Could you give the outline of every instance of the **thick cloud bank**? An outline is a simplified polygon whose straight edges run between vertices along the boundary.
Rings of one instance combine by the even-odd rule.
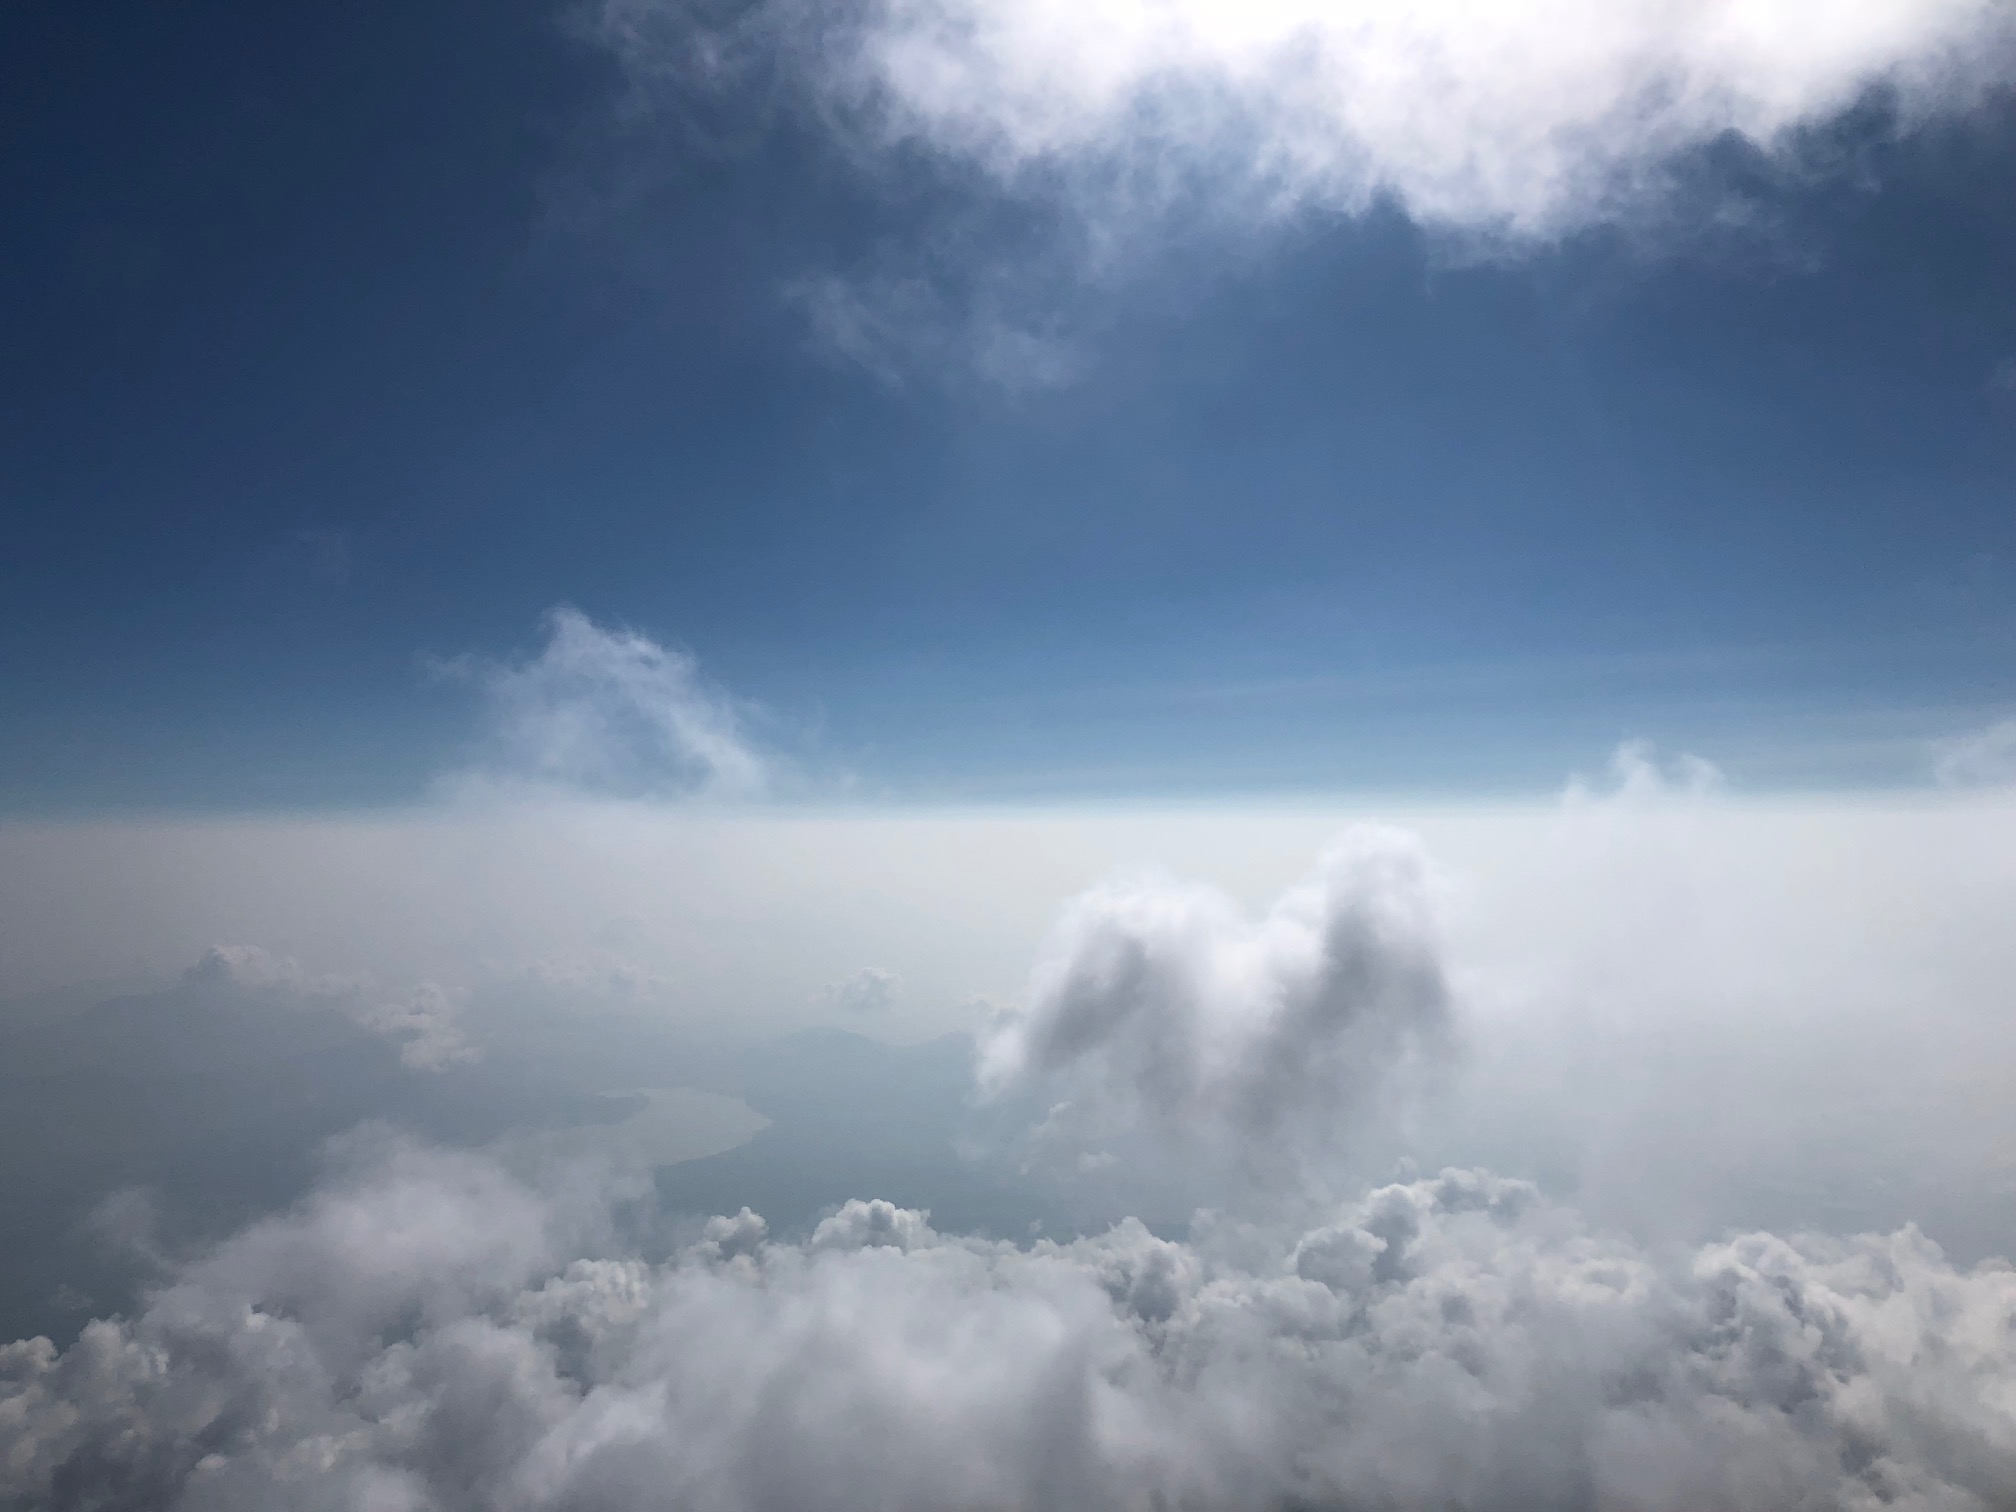
[[[1841,1241],[1748,1235],[1679,1254],[1650,1253],[1594,1233],[1526,1185],[1464,1170],[1376,1189],[1303,1234],[1203,1225],[1193,1243],[1167,1243],[1130,1221],[1094,1238],[1022,1249],[934,1234],[923,1215],[869,1202],[848,1204],[802,1246],[773,1242],[755,1214],[718,1218],[655,1264],[611,1249],[601,1213],[524,1187],[484,1160],[393,1144],[363,1151],[299,1210],[257,1224],[169,1280],[136,1318],[96,1322],[64,1353],[37,1339],[0,1349],[0,1503],[12,1508],[630,1509],[1319,1507],[1540,1509],[1987,1508],[2007,1506],[2016,1478],[2016,1274],[1999,1265],[1962,1273],[1913,1230]]]
[[[1386,195],[1423,223],[1520,239],[1556,235],[1612,215],[1641,197],[1676,156],[1734,132],[1767,151],[1840,115],[1871,89],[1886,88],[1911,112],[1948,106],[2008,74],[2009,12],[1994,0],[1448,0],[1395,6],[1380,0],[877,0],[836,8],[777,0],[744,13],[738,28],[695,33],[693,6],[661,0],[607,0],[604,31],[646,85],[735,76],[754,59],[784,56],[843,117],[850,113],[887,141],[918,145],[1016,189],[1052,193],[1065,183],[1093,220],[1107,227],[1183,196],[1262,216],[1311,207],[1354,213]]]

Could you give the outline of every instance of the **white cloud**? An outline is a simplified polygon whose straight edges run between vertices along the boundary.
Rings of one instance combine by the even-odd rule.
[[[2008,785],[2016,782],[2016,717],[1999,721],[1977,731],[1940,742],[1934,748],[1934,768],[1937,779],[1942,785],[1959,787]]]
[[[537,655],[518,663],[486,663],[467,658],[448,664],[448,670],[476,679],[488,702],[491,724],[487,761],[474,775],[487,780],[514,780],[596,792],[649,796],[695,795],[737,800],[760,795],[769,785],[775,766],[747,734],[743,707],[701,679],[696,658],[635,631],[598,625],[576,609],[561,607],[546,616],[546,643]]]
[[[36,1340],[0,1347],[0,1505],[210,1509],[268,1507],[693,1509],[1202,1506],[1529,1509],[1592,1505],[1664,1512],[1791,1506],[1989,1512],[2016,1479],[2016,1271],[1957,1268],[1913,1230],[1840,1239],[1749,1234],[1676,1252],[1605,1237],[1528,1185],[1462,1169],[1364,1192],[1313,1226],[1164,1240],[1131,1221],[1088,1239],[1020,1248],[935,1233],[920,1213],[856,1202],[804,1246],[775,1242],[746,1210],[658,1264],[627,1254],[582,1194],[534,1191],[482,1160],[395,1144],[365,1151],[293,1213],[258,1223],[174,1276],[133,1319],[94,1322],[66,1352]]]
[[[743,79],[752,67],[780,62],[829,112],[871,142],[917,146],[1022,194],[1070,199],[1100,239],[1178,204],[1263,221],[1312,209],[1352,215],[1389,196],[1422,224],[1516,240],[1557,236],[1641,204],[1676,156],[1734,132],[1769,152],[1841,114],[1872,88],[1890,88],[1909,114],[1955,106],[2011,72],[2009,9],[1993,0],[1430,0],[1404,5],[1365,0],[871,0],[836,7],[772,0],[729,29],[697,27],[691,6],[666,0],[605,0],[602,31],[645,91]]]

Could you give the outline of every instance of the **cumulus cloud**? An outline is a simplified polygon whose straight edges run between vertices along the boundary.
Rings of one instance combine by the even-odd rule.
[[[701,679],[696,657],[632,630],[600,626],[576,609],[561,607],[546,616],[546,643],[536,655],[519,662],[486,662],[466,657],[446,665],[449,671],[473,679],[483,691],[490,713],[489,749],[475,776],[630,796],[693,795],[729,799],[755,798],[769,786],[775,765],[746,731],[745,708]]]
[[[1528,1185],[1465,1169],[1369,1190],[1310,1228],[1163,1239],[1133,1221],[1081,1240],[1018,1247],[936,1234],[922,1215],[879,1203],[852,1203],[803,1245],[780,1243],[746,1210],[655,1261],[622,1248],[591,1203],[530,1188],[481,1159],[382,1142],[291,1213],[257,1223],[172,1277],[133,1318],[95,1321],[67,1351],[35,1339],[0,1348],[0,1506],[478,1509],[1100,1507],[1625,1508],[1657,1512],[1792,1506],[1989,1512],[2016,1481],[2016,1274],[2003,1264],[1960,1270],[1913,1230],[1843,1239],[1747,1234],[1682,1252],[1649,1251],[1602,1234]]]
[[[1179,202],[1266,219],[1312,210],[1354,214],[1387,197],[1423,224],[1517,240],[1553,237],[1640,204],[1676,157],[1733,133],[1772,153],[1883,88],[1911,114],[1952,106],[2011,73],[2009,10],[1992,0],[1516,0],[1395,5],[1365,0],[863,0],[839,7],[770,0],[728,27],[699,27],[694,7],[671,0],[604,0],[602,30],[644,90],[744,80],[751,68],[779,65],[862,141],[919,148],[1022,194],[1066,197],[1105,231]]]
[[[412,1070],[435,1070],[477,1058],[478,1051],[464,1033],[459,996],[433,982],[422,982],[405,989],[387,989],[366,979],[307,973],[293,960],[250,945],[220,945],[209,948],[198,962],[183,974],[186,986],[202,991],[260,995],[282,1010],[290,1004],[332,1009],[397,1046],[401,1064]]]
[[[901,977],[883,968],[865,967],[843,980],[826,986],[819,995],[820,1002],[853,1014],[873,1014],[886,1010],[897,1000],[902,990]]]
[[[1937,743],[1934,754],[1934,770],[1941,785],[1962,787],[2016,785],[2016,718],[2000,720],[1980,730]]]
[[[1143,1128],[1191,1157],[1225,1156],[1248,1174],[1291,1162],[1313,1146],[1331,1146],[1397,1058],[1433,1043],[1445,1025],[1449,999],[1436,927],[1436,878],[1419,844],[1400,831],[1365,827],[1347,833],[1313,872],[1256,920],[1215,889],[1150,878],[1100,887],[1066,906],[1022,1001],[999,1016],[981,1048],[980,1081],[992,1093],[1029,1088],[1061,1094],[1044,1134],[1097,1142]]]

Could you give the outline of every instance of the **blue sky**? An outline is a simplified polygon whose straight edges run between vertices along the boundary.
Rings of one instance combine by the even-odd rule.
[[[802,11],[776,5],[722,15],[743,63],[696,73],[692,26],[661,6],[17,7],[1,22],[6,352],[0,400],[0,801],[13,811],[334,807],[415,799],[475,738],[481,701],[440,659],[530,657],[555,604],[687,649],[793,763],[882,798],[1064,798],[1358,789],[1456,794],[1548,788],[1628,735],[1705,753],[1748,784],[1785,788],[1926,782],[1936,743],[2016,709],[2016,195],[2016,112],[1997,65],[1958,80],[1912,61],[1969,33],[1900,40],[1758,128],[1741,111],[1582,167],[1658,181],[1627,195],[1464,188],[1398,157],[1372,186],[1289,176],[1259,212],[1237,143],[1059,114],[1031,158],[1011,36],[957,111],[882,78],[865,108],[805,71]],[[1143,142],[1185,187],[1148,211],[1109,184],[1141,167]],[[1360,121],[1356,143],[1376,163],[1391,141]]]

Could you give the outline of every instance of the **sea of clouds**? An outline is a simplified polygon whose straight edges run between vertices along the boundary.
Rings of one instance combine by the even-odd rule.
[[[1988,1508],[2006,1506],[2016,1469],[2016,1275],[2003,1264],[1960,1270],[1914,1230],[1844,1239],[1751,1234],[1660,1253],[1601,1235],[1527,1184],[1460,1169],[1368,1191],[1305,1232],[1244,1225],[1172,1243],[1129,1221],[1091,1238],[1019,1248],[935,1233],[922,1213],[850,1202],[800,1244],[773,1243],[755,1214],[722,1217],[657,1264],[609,1248],[606,1216],[576,1195],[530,1190],[484,1159],[392,1142],[359,1151],[299,1210],[255,1225],[176,1277],[134,1318],[94,1322],[67,1352],[36,1339],[4,1349],[5,1496],[19,1507],[610,1508],[1278,1507],[1455,1508]]]
[[[0,1505],[19,1508],[1133,1508],[2003,1508],[2016,1488],[2016,1271],[2000,1258],[1958,1263],[1909,1222],[1884,1232],[1722,1230],[1682,1237],[1537,1182],[1461,1165],[1361,1180],[1351,1156],[1435,1102],[1437,1080],[1505,1052],[1477,1001],[1484,986],[1449,944],[1466,892],[1407,831],[1359,826],[1328,848],[1309,876],[1257,911],[1203,886],[1135,873],[1088,890],[1055,913],[1023,991],[989,1011],[976,1051],[980,1095],[1032,1100],[1027,1160],[1100,1182],[1123,1203],[1133,1174],[1198,1201],[1189,1224],[1157,1233],[1135,1218],[1015,1243],[935,1231],[929,1216],[862,1193],[795,1240],[774,1236],[761,1214],[663,1215],[635,1176],[583,1166],[532,1176],[493,1157],[368,1128],[337,1142],[307,1198],[170,1267],[131,1315],[94,1320],[67,1349],[36,1338],[0,1348]],[[1566,818],[1611,838],[1716,804],[1699,770],[1666,773],[1627,751],[1610,789],[1571,797]],[[1644,901],[1675,906],[1673,855],[1629,844]]]
[[[2016,1114],[2011,1111],[2016,812],[2007,789],[1755,802],[1731,797],[1711,764],[1630,745],[1550,806],[1423,810],[1401,825],[1282,807],[1055,814],[726,808],[623,793],[636,771],[667,771],[705,798],[744,794],[762,764],[733,705],[698,681],[691,659],[560,614],[538,659],[484,677],[509,740],[420,810],[325,819],[13,824],[0,829],[0,953],[25,986],[105,973],[127,948],[189,962],[171,989],[63,1019],[8,1030],[80,1090],[36,1135],[51,1162],[92,1133],[94,1096],[145,1097],[150,1056],[228,1099],[283,1063],[308,1098],[331,1045],[424,1092],[481,1074],[508,1034],[589,1055],[616,1021],[669,1034],[756,1034],[835,1016],[911,1037],[970,1031],[974,1170],[1014,1167],[1060,1221],[963,1235],[869,1189],[816,1215],[672,1211],[643,1165],[581,1150],[535,1161],[493,1129],[453,1147],[377,1121],[334,1138],[304,1194],[221,1235],[152,1248],[137,1300],[68,1338],[0,1345],[0,1508],[27,1509],[884,1509],[1909,1509],[1986,1512],[2016,1501]],[[144,1239],[144,1193],[101,1212],[107,1241]],[[641,1075],[635,1032],[605,1053]],[[282,1059],[235,1056],[249,1035]],[[100,1051],[125,1069],[91,1082]]]

